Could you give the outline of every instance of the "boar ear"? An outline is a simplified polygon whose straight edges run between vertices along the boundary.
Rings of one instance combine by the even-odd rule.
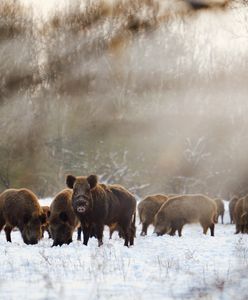
[[[98,179],[96,175],[91,175],[87,177],[87,180],[89,184],[91,189],[93,189],[97,184]]]
[[[48,216],[44,213],[43,212],[40,216],[39,214],[39,219],[41,223],[42,224],[46,223],[47,217]]]
[[[59,218],[64,222],[68,221],[68,217],[66,213],[67,212],[62,212],[59,214]]]
[[[69,188],[72,189],[73,189],[73,186],[76,179],[77,178],[72,175],[68,175],[66,179],[66,183]]]
[[[24,214],[23,219],[23,223],[26,224],[30,221],[31,217],[32,216],[28,214]]]

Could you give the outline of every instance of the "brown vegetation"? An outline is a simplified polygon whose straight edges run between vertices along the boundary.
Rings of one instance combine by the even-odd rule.
[[[38,199],[35,194],[31,191],[27,189],[9,189],[0,194],[0,232],[5,224],[4,228],[7,242],[11,242],[11,232],[14,227],[16,227],[20,230],[23,240],[27,244],[36,244],[41,239],[42,235],[42,231],[41,227],[46,221],[46,216],[39,204]]]
[[[177,196],[170,199],[163,204],[158,212],[155,217],[155,231],[158,235],[162,235],[168,233],[173,236],[177,230],[180,237],[181,235],[182,229],[185,224],[196,223],[200,223],[203,229],[203,233],[206,234],[209,227],[211,232],[211,236],[214,236],[214,229],[215,225],[214,222],[216,217],[217,211],[217,206],[213,200],[203,195],[184,195],[180,196]]]
[[[85,6],[79,1],[71,1],[65,9],[51,9],[49,17],[43,19],[35,15],[36,10],[29,9],[19,1],[3,0],[0,4],[0,34],[1,40],[0,57],[0,133],[2,137],[0,151],[0,190],[13,186],[19,187],[26,186],[33,190],[40,196],[50,196],[63,188],[64,175],[71,172],[86,173],[90,169],[108,183],[118,182],[141,197],[157,191],[173,193],[211,193],[224,197],[241,189],[244,195],[247,191],[247,172],[244,166],[245,156],[241,150],[248,146],[244,143],[245,137],[242,93],[247,83],[245,64],[246,57],[237,55],[242,47],[235,49],[235,60],[230,52],[222,57],[218,51],[220,45],[215,45],[210,26],[204,28],[206,12],[192,13],[187,2],[172,0],[165,1],[149,0],[85,1]],[[211,25],[221,18],[214,12],[208,15]],[[233,108],[232,87],[240,92]],[[221,117],[216,109],[216,97],[220,106]],[[243,76],[239,81],[235,70]],[[217,22],[215,29],[220,30]],[[230,67],[226,73],[226,64]]]

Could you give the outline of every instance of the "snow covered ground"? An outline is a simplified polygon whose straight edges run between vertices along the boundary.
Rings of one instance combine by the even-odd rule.
[[[6,242],[4,232],[0,234],[0,300],[24,299],[148,299],[248,299],[248,293],[247,287],[248,281],[248,235],[234,235],[234,225],[230,225],[228,211],[225,212],[225,225],[217,224],[215,237],[203,236],[200,225],[189,225],[184,227],[182,238],[166,236],[158,237],[152,235],[153,228],[150,228],[148,236],[140,237],[140,225],[138,225],[137,236],[134,247],[129,248],[123,247],[123,243],[115,232],[112,240],[108,240],[108,230],[106,229],[103,247],[98,248],[96,239],[91,239],[88,248],[76,240],[76,233],[72,244],[51,248],[52,241],[46,237],[37,245],[25,245],[22,241],[18,231],[12,233],[12,244]],[[41,203],[49,202],[49,198]]]

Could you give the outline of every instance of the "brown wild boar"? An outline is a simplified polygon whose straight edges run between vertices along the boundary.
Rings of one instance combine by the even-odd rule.
[[[53,246],[60,246],[63,244],[70,244],[72,241],[72,236],[74,231],[77,227],[79,222],[73,210],[71,201],[72,197],[72,190],[68,189],[64,189],[56,195],[50,206],[49,229],[51,236],[53,240]]]
[[[214,223],[217,213],[217,206],[213,200],[203,195],[199,195],[183,195],[174,197],[167,200],[161,207],[155,217],[154,223],[155,227],[155,231],[154,232],[158,235],[162,235],[168,233],[173,236],[177,230],[180,237],[181,235],[182,229],[185,224],[196,223],[200,223],[203,228],[203,233],[206,234],[209,227],[211,232],[211,236],[214,236],[214,229],[215,225]]]
[[[138,211],[141,224],[142,222],[142,227],[141,236],[143,236],[147,235],[148,226],[154,223],[154,218],[156,214],[162,205],[168,200],[168,196],[160,194],[156,194],[158,195],[150,195],[146,197],[141,201],[139,202],[138,207]]]
[[[91,175],[87,177],[82,176],[76,177],[68,174],[66,181],[69,188],[73,189],[72,204],[74,210],[77,216],[80,221],[84,236],[84,244],[87,245],[91,232],[93,226],[95,226],[95,233],[97,237],[99,247],[102,243],[104,225],[110,226],[116,223],[119,225],[122,230],[125,238],[125,246],[133,245],[135,233],[135,223],[136,201],[133,195],[123,187],[119,185],[107,185],[98,183],[97,175]]]
[[[248,233],[248,195],[245,196],[238,200],[235,206],[234,213],[234,219],[236,226],[236,234],[240,233]]]
[[[218,224],[218,219],[220,215],[221,217],[221,221],[223,225],[224,221],[223,223],[224,215],[224,211],[225,211],[224,207],[224,203],[222,199],[216,198],[218,199],[214,199],[215,202],[217,206],[217,212],[216,221]]]
[[[0,232],[4,226],[6,236],[6,240],[11,243],[11,232],[14,227],[16,227],[20,230],[24,243],[29,244],[37,244],[42,236],[42,231],[41,227],[46,221],[46,216],[43,211],[35,194],[31,191],[27,189],[9,189],[0,194]]]
[[[235,206],[239,199],[237,196],[235,196],[230,200],[229,204],[229,208],[230,222],[231,224],[234,223],[234,216]]]
[[[44,232],[46,231],[48,234],[49,238],[51,238],[51,235],[49,229],[49,221],[50,211],[50,207],[48,206],[41,206],[41,207],[43,211],[46,215],[46,221],[43,225],[42,223],[42,237],[44,237]]]

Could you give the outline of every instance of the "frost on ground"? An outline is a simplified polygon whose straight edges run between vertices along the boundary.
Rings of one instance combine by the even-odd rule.
[[[115,233],[112,240],[108,240],[108,229],[105,230],[104,245],[98,249],[96,239],[90,239],[88,248],[76,240],[76,233],[72,244],[51,248],[52,241],[46,237],[38,245],[32,246],[25,245],[17,231],[13,232],[12,244],[5,242],[4,231],[0,235],[0,252],[1,257],[0,280],[0,300],[23,299],[175,299],[231,299],[236,298],[238,293],[238,299],[247,299],[248,295],[247,287],[248,255],[248,235],[234,235],[234,225],[230,225],[228,212],[226,212],[224,225],[216,224],[216,237],[204,236],[199,225],[189,225],[185,227],[181,238],[167,236],[157,237],[152,235],[153,228],[150,228],[148,236],[140,237],[140,225],[138,225],[137,236],[134,247],[129,248],[123,247],[123,242]]]

